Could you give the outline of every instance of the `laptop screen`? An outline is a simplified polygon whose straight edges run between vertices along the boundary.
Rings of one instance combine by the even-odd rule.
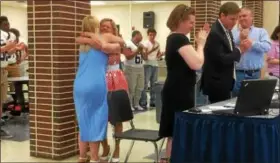
[[[241,86],[241,87],[237,100],[235,110],[235,112],[244,113],[262,113],[268,110],[272,99],[277,81],[277,80],[273,79],[269,79],[267,80],[246,80],[242,81]]]

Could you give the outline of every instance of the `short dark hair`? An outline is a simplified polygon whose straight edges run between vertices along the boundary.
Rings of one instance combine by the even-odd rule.
[[[147,30],[147,34],[152,33],[158,34],[157,33],[157,32],[154,28],[150,28]]]
[[[140,31],[136,30],[135,29],[132,33],[132,38],[139,34],[141,34]]]
[[[12,32],[17,38],[20,37],[20,33],[17,29],[13,28],[12,29],[11,27],[10,32]]]
[[[280,25],[279,25],[277,26],[276,26],[271,36],[271,38],[272,40],[276,41],[280,38],[278,38],[278,33],[280,33]]]
[[[223,4],[220,8],[219,12],[219,16],[221,16],[222,12],[225,16],[231,15],[235,15],[239,13],[240,11],[240,7],[234,2],[227,2]]]
[[[8,18],[5,16],[0,16],[0,26],[3,22],[7,21],[8,23]]]

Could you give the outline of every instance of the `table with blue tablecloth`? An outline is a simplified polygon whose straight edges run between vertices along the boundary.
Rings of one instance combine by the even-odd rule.
[[[184,112],[176,113],[171,158],[171,163],[280,163],[280,123],[279,109],[270,109],[270,110],[268,115],[255,116],[247,117],[223,115],[215,115],[209,112],[197,113]],[[226,101],[219,104],[221,106],[231,101]],[[204,106],[200,109],[204,109],[210,106]]]

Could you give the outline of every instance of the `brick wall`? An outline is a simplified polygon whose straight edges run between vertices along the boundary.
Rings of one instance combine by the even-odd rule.
[[[194,29],[191,33],[191,42],[194,42],[194,37],[197,32],[201,29],[206,22],[207,22],[211,25],[214,21],[215,22],[218,17],[219,9],[221,5],[221,1],[219,0],[209,1],[205,1],[191,0],[191,7],[195,9],[196,13],[196,21]]]
[[[85,15],[90,15],[90,1],[86,0],[80,1],[71,0],[55,1],[51,1],[41,0],[43,1],[28,0],[28,26],[29,58],[29,73],[30,85],[29,89],[30,105],[30,152],[31,156],[55,159],[61,159],[76,155],[78,150],[77,141],[77,129],[75,121],[75,113],[73,101],[73,82],[75,75],[78,57],[77,46],[75,43],[75,37],[80,33],[81,27],[81,21]]]
[[[242,2],[242,6],[244,7],[248,7],[253,10],[254,20],[254,26],[259,27],[263,27],[263,1],[261,0],[243,0]]]

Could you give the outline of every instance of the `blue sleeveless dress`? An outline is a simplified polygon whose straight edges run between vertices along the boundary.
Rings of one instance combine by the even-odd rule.
[[[107,55],[100,51],[91,48],[88,52],[80,52],[79,59],[79,64],[78,71],[74,83],[74,100],[77,118],[80,134],[81,141],[88,142],[103,141],[107,134],[108,110],[107,97],[106,74],[108,59]]]

